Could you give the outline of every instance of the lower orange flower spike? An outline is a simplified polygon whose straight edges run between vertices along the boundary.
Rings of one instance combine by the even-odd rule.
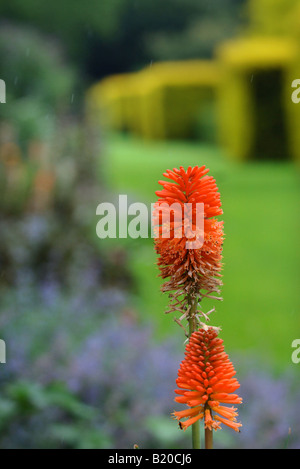
[[[225,404],[240,404],[243,400],[236,394],[231,394],[241,386],[235,377],[234,379],[235,371],[233,365],[224,351],[223,340],[218,337],[218,332],[216,328],[205,326],[205,327],[192,333],[186,346],[185,357],[180,366],[176,382],[178,387],[174,392],[179,395],[175,398],[175,402],[186,404],[189,408],[179,411],[173,413],[174,418],[178,420],[180,428],[185,429],[196,422],[197,420],[204,419],[205,428],[212,430],[216,430],[220,428],[222,423],[238,432],[242,425],[235,420],[238,415],[236,408]]]

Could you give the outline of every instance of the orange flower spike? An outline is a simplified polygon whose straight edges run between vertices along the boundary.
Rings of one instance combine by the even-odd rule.
[[[175,398],[176,402],[187,404],[189,408],[182,411],[174,412],[173,415],[180,423],[181,428],[186,429],[198,419],[204,419],[205,428],[218,430],[224,424],[238,432],[242,424],[236,422],[237,410],[235,407],[230,407],[220,404],[240,404],[243,400],[236,394],[231,393],[240,387],[236,378],[233,378],[235,371],[233,366],[229,359],[228,355],[224,352],[223,340],[219,338],[216,328],[206,327],[197,331],[193,332],[187,345],[186,346],[185,357],[180,366],[178,373],[177,385],[180,389],[175,390],[176,394],[181,395]],[[183,422],[180,420],[184,418],[188,419]],[[194,370],[196,365],[197,371]]]
[[[220,291],[221,282],[223,231],[223,222],[214,218],[222,214],[220,196],[214,178],[206,174],[210,171],[204,166],[189,167],[185,172],[183,167],[167,170],[163,175],[169,181],[158,181],[163,188],[155,193],[159,199],[154,205],[153,215],[155,248],[158,255],[158,265],[161,277],[166,280],[161,288],[163,292],[171,292],[174,304],[170,306],[170,311],[179,311],[186,312],[187,308],[188,298],[201,297],[200,290],[205,290],[207,294]],[[204,229],[204,235],[196,224],[196,211],[199,203],[203,203]],[[188,248],[187,243],[194,240],[201,236],[203,240],[202,246],[198,248]],[[164,217],[168,213],[168,218]]]

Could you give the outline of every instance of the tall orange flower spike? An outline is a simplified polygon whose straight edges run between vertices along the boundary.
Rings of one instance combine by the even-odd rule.
[[[178,395],[175,399],[176,402],[186,404],[188,408],[181,411],[174,412],[173,415],[179,422],[180,428],[185,429],[200,419],[204,419],[205,428],[216,430],[221,427],[222,423],[238,432],[242,424],[236,422],[237,412],[237,408],[221,404],[240,404],[243,400],[236,394],[231,394],[239,388],[239,382],[234,378],[235,372],[233,365],[224,351],[223,341],[219,338],[216,328],[206,326],[206,327],[192,333],[189,341],[186,346],[185,357],[180,366],[178,373],[178,378],[176,382],[178,387],[174,392]],[[186,418],[185,422],[180,421]]]
[[[169,292],[172,299],[169,312],[174,311],[182,311],[183,317],[188,318],[189,313],[188,309],[192,298],[196,301],[198,296],[206,296],[214,292],[220,293],[221,280],[223,232],[223,221],[218,221],[215,217],[222,214],[220,195],[213,177],[206,174],[210,171],[204,166],[189,167],[186,172],[182,166],[178,169],[168,170],[163,175],[169,181],[158,181],[164,188],[156,193],[159,198],[155,204],[153,213],[155,249],[158,255],[158,264],[162,278],[167,279],[160,289],[164,292]],[[198,202],[203,204],[204,225],[203,244],[200,248],[192,249],[187,249],[187,242],[190,238],[186,238],[184,204],[189,204],[192,208],[192,229]],[[162,224],[162,217],[163,207],[173,206],[178,203],[179,210],[173,212],[167,227]],[[169,235],[165,238],[166,227]],[[191,233],[197,233],[193,229]]]

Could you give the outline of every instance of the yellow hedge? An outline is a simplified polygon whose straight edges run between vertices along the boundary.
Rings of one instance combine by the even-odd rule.
[[[127,130],[147,138],[160,139],[175,138],[187,138],[193,135],[199,113],[204,112],[215,98],[214,94],[219,81],[219,73],[216,64],[208,61],[195,61],[171,62],[157,63],[138,72],[134,73],[108,77],[90,89],[88,95],[88,108],[90,112],[101,112],[102,117],[109,127],[118,130]]]
[[[142,134],[145,138],[156,139],[180,139],[189,138],[194,135],[198,117],[203,112],[210,106],[214,104],[216,88],[219,83],[219,72],[216,64],[209,61],[194,60],[196,61],[172,62],[158,63],[142,72],[144,83],[144,92],[140,94],[140,101]]]
[[[282,35],[290,34],[291,22],[292,24],[295,9],[300,5],[300,0],[250,0],[248,4],[248,10],[250,22],[250,30],[255,34],[277,35],[281,36]]]
[[[297,50],[297,54],[287,71],[286,78],[286,84],[284,92],[284,100],[286,107],[286,119],[290,144],[292,151],[292,155],[296,161],[300,164],[300,103],[294,103],[291,98],[291,96],[295,88],[292,88],[292,82],[296,79],[300,79],[300,45]],[[300,20],[298,25],[300,26]],[[299,17],[299,21],[300,19],[300,14]]]
[[[298,52],[297,43],[291,39],[262,37],[260,38],[247,38],[230,41],[219,47],[217,51],[217,57],[222,69],[222,85],[219,89],[218,101],[219,119],[218,124],[220,141],[230,154],[237,159],[243,160],[257,156],[255,152],[259,146],[258,140],[263,138],[270,143],[269,147],[265,145],[266,153],[272,150],[272,144],[281,136],[277,134],[286,126],[286,133],[282,137],[282,141],[286,134],[286,154],[299,159],[299,147],[295,133],[296,128],[300,129],[300,108],[292,108],[291,93],[291,77],[296,71],[295,66]],[[255,88],[258,80],[262,80],[262,84],[266,85],[269,76],[270,78],[269,86],[265,86],[266,100],[264,95],[260,95],[261,103],[257,97],[261,91]],[[276,96],[272,95],[272,77],[281,80],[277,89]],[[282,119],[281,126],[277,123]],[[265,135],[261,134],[265,131]]]
[[[242,160],[270,153],[270,158],[277,151],[276,140],[281,144],[286,137],[285,153],[300,161],[300,104],[292,103],[291,96],[293,91],[291,84],[293,80],[300,77],[300,42],[297,38],[300,15],[300,6],[297,15],[294,15],[294,40],[291,32],[291,38],[266,36],[241,38],[221,44],[217,49],[215,61],[196,60],[192,61],[156,63],[138,72],[109,77],[90,88],[87,98],[89,113],[95,115],[112,128],[118,130],[127,130],[148,139],[161,139],[190,138],[194,134],[198,119],[203,123],[210,126],[214,106],[217,106],[217,120],[216,125],[219,135],[219,141],[234,158]],[[271,83],[274,78],[277,82],[275,96]],[[259,95],[261,86],[265,89],[265,95]]]
[[[128,101],[131,91],[134,74],[120,74],[107,77],[90,88],[87,94],[87,109],[90,116],[94,116],[94,118],[99,119],[102,125],[115,130],[128,130]]]

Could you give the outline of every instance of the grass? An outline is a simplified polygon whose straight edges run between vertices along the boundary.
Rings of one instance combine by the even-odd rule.
[[[204,164],[210,168],[210,173],[216,180],[220,191],[224,213],[225,233],[222,302],[203,300],[203,308],[207,311],[214,305],[216,309],[211,323],[222,327],[222,335],[228,350],[260,355],[262,360],[271,362],[278,369],[298,366],[291,362],[291,342],[300,335],[298,283],[300,254],[298,237],[299,223],[298,211],[300,190],[297,172],[292,162],[265,162],[255,161],[242,164],[234,163],[217,147],[187,142],[145,142],[128,136],[114,135],[108,138],[104,161],[100,161],[111,190],[119,194],[127,194],[129,200],[148,203],[155,202],[155,190],[159,189],[158,180],[163,178],[162,174],[167,168]],[[132,271],[137,283],[136,306],[146,318],[151,318],[156,326],[158,335],[170,334],[182,337],[182,332],[169,316],[163,314],[169,299],[159,291],[161,283],[155,263],[156,259],[152,239],[122,240],[109,240],[109,243],[123,243],[127,250]]]

